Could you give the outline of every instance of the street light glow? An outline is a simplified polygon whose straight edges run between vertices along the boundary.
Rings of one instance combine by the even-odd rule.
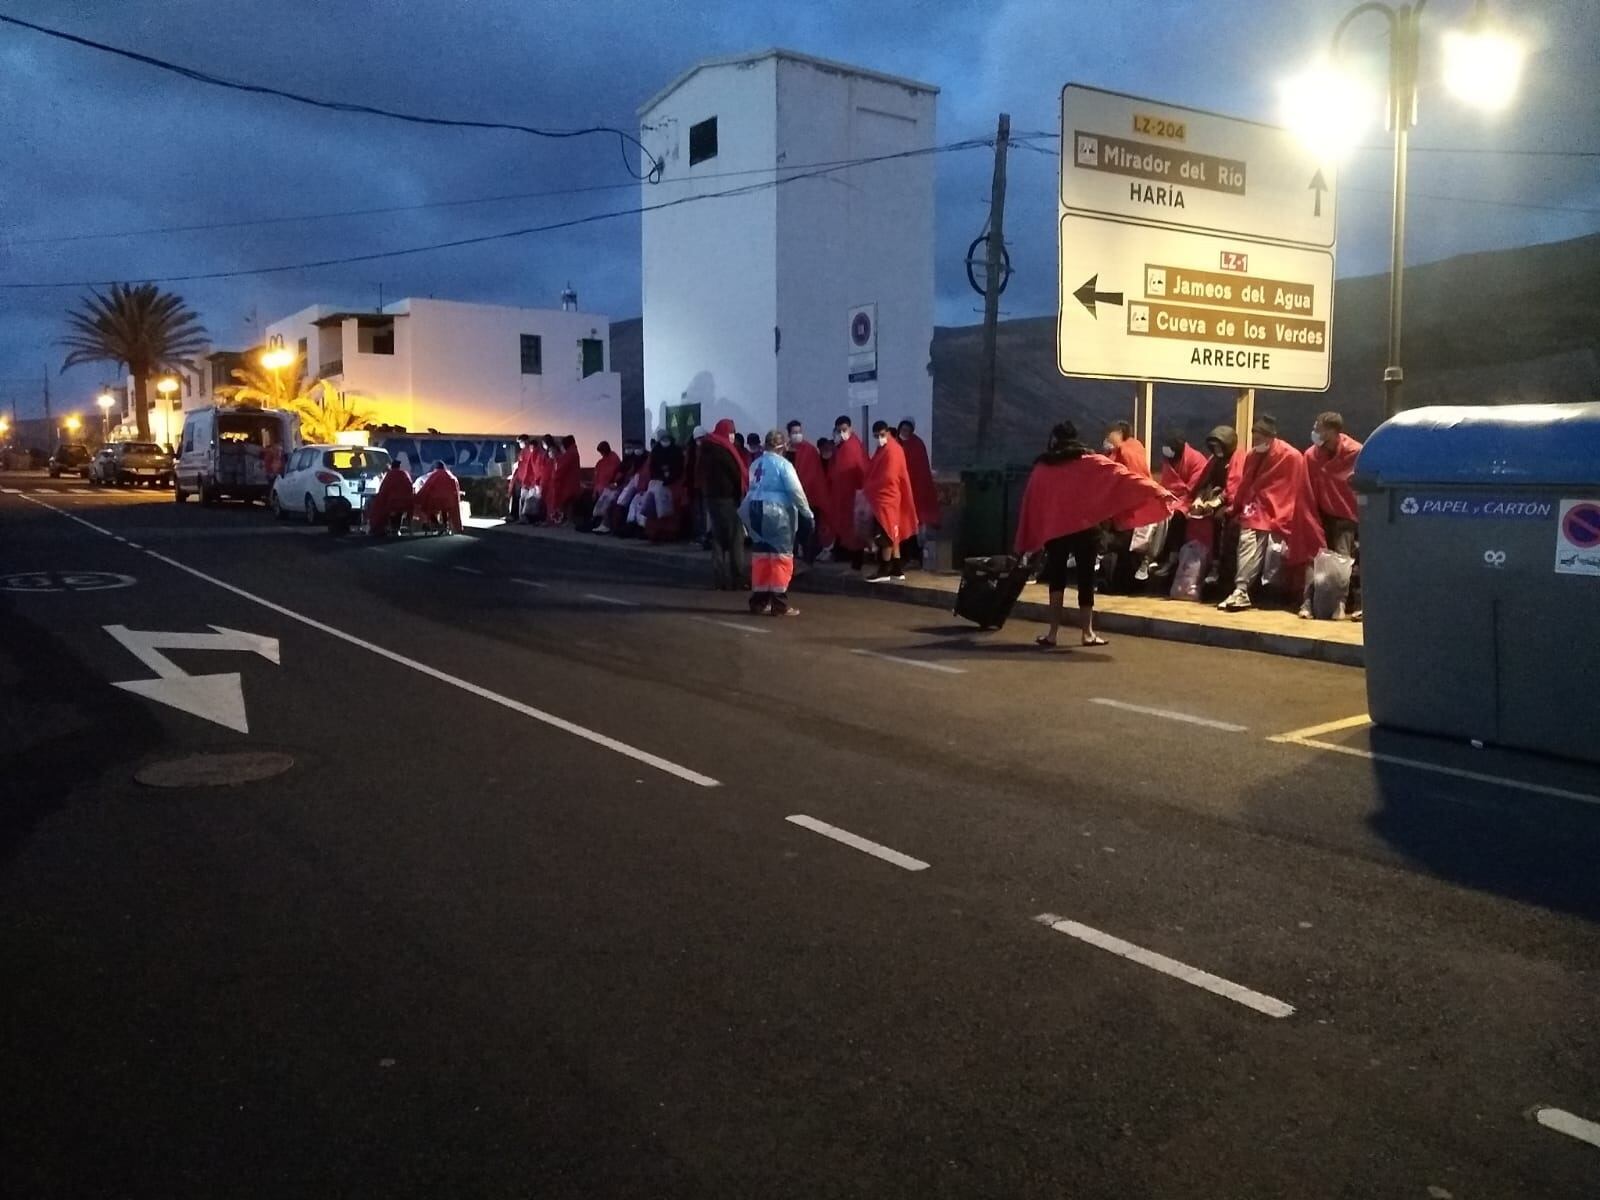
[[[1471,32],[1446,32],[1443,38],[1443,72],[1445,86],[1453,96],[1464,103],[1487,112],[1501,111],[1509,105],[1519,86],[1525,48],[1516,40],[1481,26]]]
[[[103,411],[108,412],[115,403],[114,397],[108,392],[102,392],[96,399],[97,405],[101,407]]]
[[[260,361],[267,369],[275,371],[291,365],[297,358],[296,353],[288,349],[281,334],[273,334],[269,339],[267,348],[261,354]]]
[[[158,391],[164,396],[170,396],[177,391],[179,387],[179,381],[170,375],[159,380],[156,386]]]
[[[1307,148],[1320,157],[1334,161],[1344,160],[1373,124],[1377,106],[1375,93],[1357,77],[1325,60],[1278,84],[1280,122],[1293,132]]]
[[[67,430],[72,433],[76,433],[81,428],[81,422],[79,418],[76,414],[70,414],[65,418],[64,425]]]

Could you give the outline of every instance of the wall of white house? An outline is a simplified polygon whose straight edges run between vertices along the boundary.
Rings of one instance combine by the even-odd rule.
[[[777,421],[776,288],[777,194],[782,189],[767,189],[736,197],[709,199],[642,214],[641,231],[644,382],[647,422],[653,429],[663,406],[698,401],[706,425],[730,416],[741,431],[769,429]],[[655,205],[766,181],[771,175],[729,173],[770,171],[777,162],[774,60],[703,69],[640,116],[642,142],[667,162],[661,183],[642,185],[641,204]],[[690,165],[690,127],[714,116],[717,121],[717,154],[712,158]]]
[[[840,413],[849,413],[860,428],[862,409],[847,398],[848,312],[854,304],[877,304],[879,395],[869,417],[895,423],[909,416],[937,456],[932,417],[932,381],[928,369],[934,317],[934,157],[924,155],[863,165],[777,188],[777,297],[782,346],[778,361],[779,416],[801,418],[815,437],[827,431]],[[804,61],[779,59],[777,83],[778,143],[787,163],[799,164],[861,159],[925,149],[935,144],[936,93],[873,78],[822,69]]]

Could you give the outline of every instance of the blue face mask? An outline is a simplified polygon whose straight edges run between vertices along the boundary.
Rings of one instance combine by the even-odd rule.
[[[1318,430],[1314,428],[1310,436],[1312,444],[1318,446],[1322,446],[1325,441],[1324,435]]]

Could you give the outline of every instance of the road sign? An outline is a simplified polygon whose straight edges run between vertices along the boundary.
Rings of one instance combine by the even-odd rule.
[[[875,302],[850,308],[848,318],[847,378],[849,399],[854,403],[869,404],[876,402],[878,392],[877,315]]]
[[[213,633],[138,631],[119,625],[106,625],[105,630],[157,675],[157,679],[114,682],[116,687],[247,734],[249,730],[240,674],[190,675],[177,666],[160,650],[221,650],[256,653],[276,664],[281,661],[277,639],[212,625]]]
[[[1107,218],[1070,213],[1062,216],[1060,229],[1061,283],[1057,366],[1065,375],[1320,391],[1329,385],[1329,334],[1332,318],[1333,255],[1330,251],[1130,224]]]
[[[1589,500],[1562,500],[1558,521],[1555,572],[1563,574],[1600,576],[1600,502]]]
[[[1331,249],[1336,235],[1336,174],[1334,164],[1320,160],[1286,129],[1069,83],[1062,91],[1061,208],[1209,232],[1239,233],[1258,238]]]

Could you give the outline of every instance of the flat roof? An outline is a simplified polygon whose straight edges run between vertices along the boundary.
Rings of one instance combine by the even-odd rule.
[[[349,311],[332,313],[312,322],[315,327],[341,324],[348,319],[356,319],[360,325],[372,327],[390,323],[396,317],[410,315],[405,312],[361,312]]]
[[[703,59],[686,69],[637,109],[636,115],[643,116],[700,71],[708,68],[751,64],[770,58],[777,58],[806,64],[822,69],[875,80],[884,83],[936,95],[941,91],[937,86],[911,79],[776,47],[735,55]]]

